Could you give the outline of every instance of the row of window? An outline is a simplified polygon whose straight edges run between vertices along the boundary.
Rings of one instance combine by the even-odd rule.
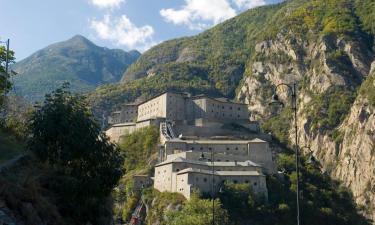
[[[190,147],[190,150],[195,150],[195,147]],[[226,150],[229,151],[232,149],[228,147],[227,148],[226,146]],[[199,150],[204,150],[204,147],[200,147]],[[237,147],[235,147],[234,150],[239,150],[239,148]],[[212,150],[212,147],[208,147],[208,150]],[[244,148],[243,146],[242,150],[246,150],[245,146]]]
[[[219,104],[218,106],[217,104],[217,108],[220,108],[220,105],[222,109],[225,109],[225,106]],[[233,107],[231,106],[227,107],[231,110],[233,110]],[[239,107],[236,108],[238,109],[236,110],[241,111],[241,108]],[[215,105],[213,102],[212,107],[215,107]]]
[[[238,180],[234,179],[230,180],[223,180],[220,182],[224,183],[228,181],[228,182],[232,182],[236,184],[238,183]],[[207,182],[208,180],[207,178],[203,178],[203,182]],[[195,178],[196,182],[199,182],[199,178],[197,177]],[[245,180],[246,185],[247,184],[250,183],[249,180]],[[253,185],[256,186],[257,186],[257,182],[254,182]],[[213,179],[213,183],[216,183],[216,181],[217,180]],[[183,182],[184,180],[182,179],[181,181]]]

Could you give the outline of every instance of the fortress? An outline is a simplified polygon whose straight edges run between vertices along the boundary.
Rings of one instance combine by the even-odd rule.
[[[106,132],[113,142],[119,141],[123,135],[133,132],[141,128],[152,125],[159,127],[161,144],[159,156],[159,163],[155,165],[154,188],[160,191],[179,192],[189,199],[194,190],[214,194],[219,191],[224,182],[243,183],[250,184],[254,193],[267,197],[267,191],[265,175],[275,173],[273,157],[267,141],[268,136],[260,133],[258,123],[250,120],[250,113],[246,104],[237,103],[224,98],[214,98],[203,95],[193,96],[187,93],[166,92],[139,104],[125,104],[120,111],[113,112],[107,120],[111,126]]]

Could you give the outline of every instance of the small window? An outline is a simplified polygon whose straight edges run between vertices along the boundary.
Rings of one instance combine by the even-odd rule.
[[[233,180],[234,184],[237,184],[239,182],[237,180]]]
[[[202,179],[205,181],[203,182],[207,182],[207,178]]]
[[[212,150],[212,148],[210,147],[207,149]]]
[[[238,147],[236,147],[235,150],[238,150]]]
[[[227,146],[226,150],[230,150],[229,146],[228,148]]]
[[[200,150],[203,150],[203,147],[200,147]]]
[[[223,109],[226,107],[222,106],[222,110]]]
[[[181,171],[179,170],[181,169],[176,169],[177,172]]]
[[[238,109],[239,112],[241,110],[239,106]]]
[[[245,183],[248,184],[250,182],[247,180],[245,180]]]
[[[257,182],[254,182],[254,186],[257,186]]]
[[[194,150],[194,147],[191,147],[191,150]]]

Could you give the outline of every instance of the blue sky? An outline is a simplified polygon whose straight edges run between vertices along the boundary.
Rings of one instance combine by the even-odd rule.
[[[16,53],[17,60],[21,60],[36,51],[50,44],[68,39],[77,34],[84,35],[98,45],[110,48],[118,48],[126,50],[136,49],[140,51],[144,51],[156,44],[169,39],[196,34],[240,13],[250,8],[262,5],[279,2],[282,0],[0,0],[1,11],[0,18],[0,40],[4,41],[9,37],[11,41],[11,47]]]

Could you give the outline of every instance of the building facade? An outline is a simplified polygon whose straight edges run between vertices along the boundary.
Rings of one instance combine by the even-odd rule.
[[[261,195],[267,197],[267,190],[265,178],[265,174],[271,174],[275,173],[275,168],[271,151],[267,142],[260,139],[246,140],[187,140],[173,139],[165,142],[160,163],[155,166],[154,184],[154,188],[160,191],[179,192],[189,199],[193,190],[198,190],[202,192],[209,192],[216,193],[221,186],[223,182],[243,183],[249,184],[255,194]]]
[[[155,167],[154,184],[154,188],[160,191],[177,192],[182,193],[188,200],[190,197],[192,192],[196,190],[207,193],[216,193],[222,186],[224,182],[240,183],[249,184],[255,193],[267,196],[267,189],[265,183],[265,176],[263,173],[263,168],[259,165],[248,160],[240,162],[235,161],[227,162],[212,162],[204,161],[190,160],[180,157],[157,164]]]
[[[191,94],[183,93],[165,92],[148,100],[138,104],[134,103],[124,105],[120,111],[113,112],[108,118],[108,122],[111,126],[107,131],[107,135],[114,141],[119,141],[119,136],[133,132],[136,130],[154,123],[149,121],[173,121],[174,124],[179,125],[181,130],[191,130],[188,125],[193,126],[219,129],[223,123],[237,123],[247,129],[259,130],[259,127],[253,122],[249,121],[250,114],[248,110],[247,105],[230,101],[222,98],[217,99],[202,95],[191,97]],[[158,127],[160,124],[156,124]],[[212,133],[212,131],[207,133]]]

